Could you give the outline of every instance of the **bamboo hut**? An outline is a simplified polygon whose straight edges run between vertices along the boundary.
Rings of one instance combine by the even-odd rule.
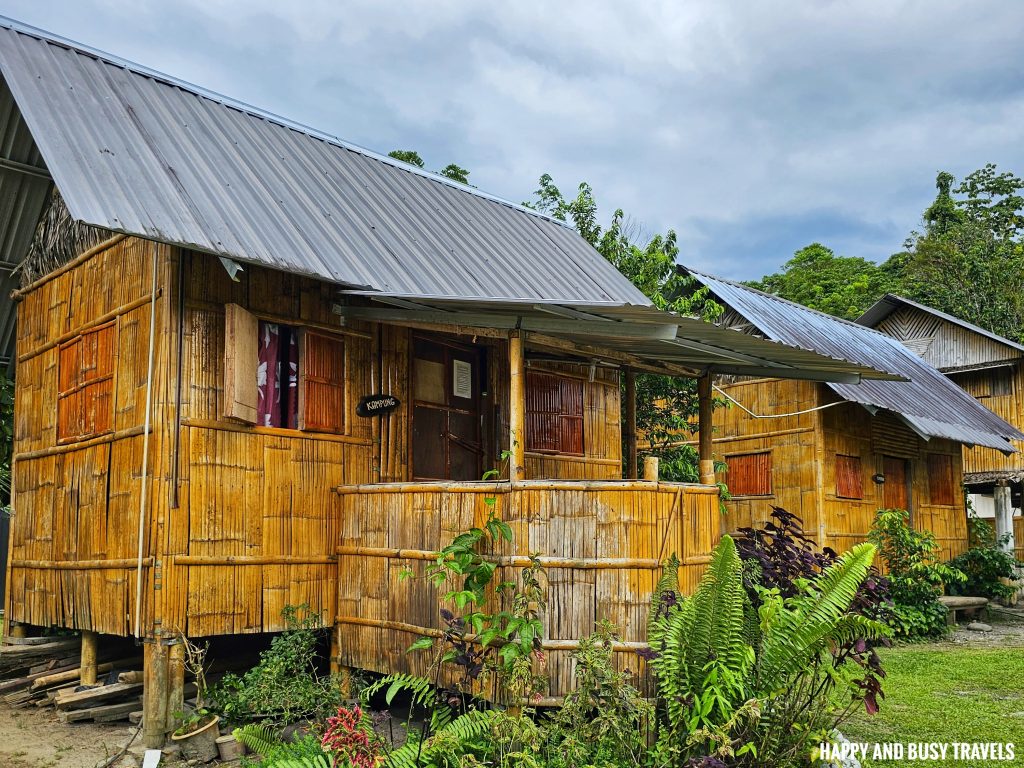
[[[774,504],[799,515],[816,543],[841,551],[866,538],[876,509],[893,508],[907,509],[916,528],[933,531],[945,557],[960,553],[967,545],[964,493],[964,457],[977,451],[1016,462],[1014,441],[1021,440],[1021,433],[891,337],[729,281],[689,271],[726,308],[719,325],[900,373],[904,381],[865,381],[858,385],[761,378],[732,377],[720,382],[719,391],[728,406],[716,412],[714,451],[728,469],[720,478],[730,489],[725,530],[764,523]]]
[[[905,298],[891,294],[885,296],[865,312],[858,322],[895,338],[990,410],[1017,427],[1024,426],[1024,346],[958,318]],[[1020,451],[1024,443],[1014,439],[1015,454],[976,445],[962,449],[964,480],[973,509],[979,517],[992,520],[999,536],[1010,534],[1018,559],[1024,558],[1024,519],[1021,515],[1024,460]]]
[[[637,669],[630,652],[644,638],[647,604],[663,558],[673,551],[682,559],[684,585],[693,586],[719,533],[717,488],[711,483],[685,485],[636,478],[633,377],[637,371],[703,377],[705,395],[710,374],[787,375],[845,381],[891,373],[661,312],[564,223],[133,64],[6,22],[0,25],[0,99],[5,117],[0,176],[9,229],[23,235],[26,257],[18,300],[14,518],[5,603],[8,624],[81,629],[85,654],[109,635],[134,636],[145,645],[145,741],[159,746],[180,700],[180,632],[192,637],[279,631],[283,606],[307,602],[334,626],[334,666],[382,671],[419,670],[405,650],[418,635],[438,632],[437,595],[426,581],[399,582],[400,570],[417,570],[456,533],[484,521],[492,509],[513,527],[516,541],[493,553],[502,568],[536,552],[548,569],[548,605],[544,618],[553,701],[571,686],[570,650],[603,617],[620,625],[619,665]]]

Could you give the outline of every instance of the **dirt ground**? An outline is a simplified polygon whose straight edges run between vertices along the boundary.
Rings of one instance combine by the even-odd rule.
[[[0,768],[96,768],[116,753],[131,739],[137,728],[126,724],[60,723],[53,709],[13,709],[0,702]],[[993,628],[990,632],[968,631],[964,623],[955,628],[943,643],[969,647],[1024,646],[1024,609],[995,608],[979,619]],[[178,760],[168,757],[161,761],[161,768],[170,768],[178,764]],[[138,750],[137,739],[134,751]]]
[[[66,724],[59,723],[55,710],[49,708],[15,709],[0,703],[0,764],[5,768],[93,768],[118,752],[128,741],[137,728],[126,723],[108,724],[80,723]]]

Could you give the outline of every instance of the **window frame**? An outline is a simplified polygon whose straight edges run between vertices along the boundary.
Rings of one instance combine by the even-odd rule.
[[[224,401],[221,411],[221,418],[243,423],[255,430],[271,434],[314,434],[338,436],[351,436],[351,384],[349,380],[349,334],[320,326],[306,323],[299,319],[289,319],[251,311],[235,303],[227,303],[225,308],[224,383]],[[289,327],[296,335],[298,344],[298,364],[296,398],[296,426],[266,426],[258,423],[258,409],[259,327],[261,322]],[[323,338],[341,345],[341,382],[339,388],[342,393],[340,428],[331,429],[321,425],[307,426],[305,410],[307,380],[305,363],[310,335]],[[251,358],[247,363],[251,368],[251,376],[246,370],[246,362],[238,363],[235,359],[238,350]],[[231,342],[232,333],[243,338],[237,342]]]

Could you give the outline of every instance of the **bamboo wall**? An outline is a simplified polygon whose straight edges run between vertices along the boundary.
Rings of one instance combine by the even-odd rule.
[[[873,482],[872,475],[882,472],[883,455],[908,459],[912,521],[917,528],[934,531],[945,558],[965,550],[967,537],[965,509],[959,489],[963,472],[960,444],[934,438],[926,443],[891,416],[873,416],[856,403],[841,403],[820,411],[778,419],[754,419],[735,406],[715,411],[715,457],[727,460],[730,455],[770,451],[772,467],[772,494],[765,496],[736,497],[726,503],[728,513],[723,520],[728,531],[747,526],[763,526],[774,504],[801,516],[806,532],[819,544],[841,551],[865,540],[875,513],[884,503],[884,487]],[[729,394],[758,415],[792,413],[839,400],[826,386],[810,382],[770,380],[740,382],[725,387]],[[927,454],[950,455],[957,503],[950,505],[933,504],[930,496]],[[837,495],[837,455],[860,457],[862,499],[844,498]],[[719,478],[728,485],[728,473]]]
[[[1024,428],[1024,363],[1015,366],[951,374],[951,379],[985,406],[1010,423],[1019,428]],[[1007,471],[1019,472],[1024,469],[1024,441],[1012,441],[1018,452],[1007,456],[995,449],[965,446],[963,450],[964,473]],[[1006,387],[993,387],[993,376],[1002,376],[1004,385],[1009,383],[1009,392]]]
[[[432,555],[469,527],[484,525],[491,509],[514,529],[514,542],[493,552],[499,558],[537,553],[546,563],[547,604],[543,617],[549,696],[557,698],[573,688],[573,668],[569,654],[578,639],[591,633],[600,618],[617,623],[624,641],[615,657],[619,669],[642,670],[642,660],[633,652],[645,639],[649,599],[660,573],[660,563],[674,551],[682,558],[681,588],[688,593],[695,587],[718,535],[718,501],[715,487],[640,482],[590,483],[528,481],[511,488],[506,484],[415,484],[338,489],[343,511],[338,567],[348,577],[338,581],[338,664],[382,672],[401,671],[424,674],[429,664],[429,654],[404,652],[420,635],[435,635],[440,631],[438,591],[422,577]],[[514,578],[516,569],[502,566],[497,578]],[[417,578],[401,580],[400,573],[408,567]]]
[[[6,619],[45,626],[54,625],[128,635],[135,608],[135,575],[142,462],[144,414],[149,337],[153,253],[158,253],[157,344],[159,356],[166,322],[169,249],[139,240],[115,238],[76,268],[64,270],[26,294],[18,307],[18,351],[14,441],[13,503]],[[59,345],[111,320],[115,328],[112,430],[90,439],[58,445],[56,424]],[[144,617],[152,618],[152,559],[145,560]],[[151,468],[158,465],[162,435],[161,425],[154,420],[151,437]],[[167,367],[158,355],[154,392],[158,400],[166,391]],[[144,557],[152,555],[153,535],[147,538]]]

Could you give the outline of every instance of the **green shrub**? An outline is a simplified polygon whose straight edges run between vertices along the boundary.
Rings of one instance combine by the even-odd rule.
[[[898,638],[910,640],[942,636],[947,630],[945,609],[938,600],[946,586],[964,581],[964,574],[955,567],[938,562],[936,558],[939,548],[932,532],[916,530],[909,525],[909,514],[906,510],[886,509],[877,512],[868,538],[878,547],[879,556],[887,566],[891,598],[893,602],[892,613],[888,620]]]
[[[995,540],[992,526],[973,515],[969,520],[969,540],[971,545],[968,550],[949,561],[948,565],[962,572],[966,576],[963,582],[949,584],[950,594],[987,597],[993,599],[1008,599],[1014,595],[1018,588],[1002,583],[1001,578],[1012,579],[1016,578],[1017,563],[1012,554],[1001,549],[999,545],[1006,542]]]
[[[324,719],[335,711],[341,700],[340,687],[329,677],[320,677],[316,667],[318,631],[322,626],[321,616],[311,613],[308,605],[285,607],[282,613],[287,629],[272,639],[270,648],[261,653],[259,663],[243,675],[227,674],[209,692],[210,708],[223,716],[228,722],[237,724],[261,721],[283,724],[295,723],[305,719]]]
[[[656,614],[649,628],[660,715],[658,734],[652,757],[657,765],[684,765],[691,761],[718,761],[737,766],[800,764],[809,760],[812,748],[824,738],[863,700],[850,665],[836,663],[830,649],[851,639],[874,640],[887,635],[886,626],[850,610],[873,560],[875,547],[865,543],[844,554],[814,579],[803,580],[798,594],[784,598],[776,588],[759,591],[759,608],[755,611],[743,585],[743,568],[732,538],[724,536],[700,585],[692,596],[684,599],[672,589],[660,590]]]

